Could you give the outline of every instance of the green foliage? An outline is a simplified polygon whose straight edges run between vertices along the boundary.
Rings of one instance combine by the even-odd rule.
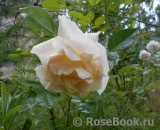
[[[5,84],[1,83],[0,107],[1,111],[0,118],[0,130],[6,130],[11,129],[15,130],[19,129],[26,130],[54,130],[68,129],[102,130],[106,129],[127,130],[144,129],[148,130],[153,129],[157,130],[160,128],[159,119],[159,94],[159,86],[160,71],[159,67],[160,64],[156,57],[160,53],[155,53],[149,62],[143,62],[138,58],[140,50],[145,49],[146,43],[153,39],[160,41],[158,34],[157,36],[158,25],[154,26],[150,23],[148,25],[148,21],[152,21],[157,24],[149,15],[140,5],[145,1],[119,0],[90,0],[86,1],[56,0],[45,0],[40,3],[39,7],[25,6],[20,10],[20,13],[25,13],[27,14],[25,18],[19,17],[14,21],[14,25],[9,27],[2,33],[0,29],[0,52],[1,56],[0,63],[5,60],[7,56],[16,64],[16,68],[14,69],[9,81],[5,80],[7,86],[7,90]],[[41,63],[38,58],[30,54],[30,50],[32,46],[57,36],[58,27],[57,15],[68,15],[68,17],[77,23],[83,32],[96,32],[101,31],[99,42],[106,47],[110,69],[109,76],[109,82],[105,91],[101,96],[96,92],[92,92],[86,98],[69,97],[64,94],[54,94],[47,91],[40,83],[35,75],[36,73],[34,68]],[[131,119],[135,117],[141,120],[146,119],[154,119],[155,123],[154,126],[86,126],[86,117],[91,117],[94,119],[112,119],[113,117],[117,117],[121,119]],[[74,117],[80,117],[82,120],[82,126],[76,128],[73,124]],[[145,23],[143,30],[140,23]],[[13,46],[8,46],[8,43],[12,43]],[[0,78],[5,75],[0,74]],[[13,37],[12,35],[17,35],[17,37]],[[134,30],[135,26],[139,28],[135,29]]]
[[[94,23],[95,23],[95,26],[99,27],[100,25],[104,23],[105,19],[105,16],[101,16],[97,18]]]
[[[56,30],[54,22],[51,16],[43,9],[36,7],[26,7],[28,8],[24,8],[20,10],[22,13],[26,13],[28,15],[25,18],[27,21],[29,25],[29,28],[30,26],[33,30],[42,32],[46,35],[48,35],[52,36],[56,35],[55,29]]]
[[[137,29],[123,29],[125,30],[121,30],[116,33],[111,37],[110,38],[108,44],[108,48],[110,51],[114,49],[121,44],[123,44],[123,42],[129,38],[136,30]],[[131,43],[127,43],[129,42],[125,43],[130,45],[132,42],[131,40]]]
[[[37,101],[40,105],[41,106],[49,109],[53,108],[55,104],[58,100],[59,96],[58,94],[54,94],[50,93],[49,92],[45,90],[45,91],[39,94],[36,98],[36,103]]]
[[[9,107],[11,104],[11,100],[14,100],[12,99],[11,98],[10,92],[9,94],[7,91],[5,85],[2,81],[1,84],[1,96],[2,112],[3,127],[5,130],[9,130],[13,121],[20,111],[21,110],[27,106],[25,105],[19,105],[10,110],[9,111]]]
[[[84,15],[80,12],[72,11],[67,12],[72,16],[76,18],[83,19],[84,19]]]
[[[100,2],[102,1],[100,0],[89,0],[90,5],[93,6],[99,3]]]
[[[78,105],[78,109],[83,113],[87,113],[85,114],[92,113],[96,112],[96,102],[92,100],[87,100],[83,103],[81,103]]]
[[[42,2],[41,1],[42,6],[48,10],[59,10],[65,7],[65,1],[63,0],[46,0]]]
[[[30,119],[26,119],[26,121],[22,129],[23,130],[29,130],[31,128],[32,124],[32,120]]]

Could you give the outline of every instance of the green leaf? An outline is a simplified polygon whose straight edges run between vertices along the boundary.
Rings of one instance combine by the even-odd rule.
[[[90,5],[92,6],[97,4],[102,0],[89,0]]]
[[[57,94],[53,94],[49,92],[47,90],[45,91],[44,92],[39,94],[36,98],[36,100],[40,105],[41,106],[42,106],[49,109],[52,108],[59,98],[59,95]]]
[[[67,12],[72,16],[77,18],[82,19],[84,18],[84,15],[80,12],[72,11]]]
[[[8,58],[13,59],[15,59],[21,57],[21,55],[19,54],[10,54],[9,53]]]
[[[83,20],[78,20],[78,22],[80,25],[85,26],[89,24],[87,21]]]
[[[86,22],[91,23],[94,18],[94,13],[93,12],[89,12],[85,17],[85,21],[88,21]]]
[[[19,11],[27,13],[27,16],[25,18],[28,22],[29,26],[30,26],[34,29],[42,32],[47,35],[53,35],[51,36],[55,35],[55,29],[56,31],[55,26],[52,18],[44,9],[37,7],[26,7],[28,8],[24,8]]]
[[[126,44],[125,40],[126,42],[126,40],[129,41],[127,39],[137,30],[135,29],[123,29],[125,30],[121,30],[119,31],[109,38],[108,46],[108,50],[110,51],[114,49],[121,44],[121,46],[123,44],[127,45]],[[118,48],[121,49],[125,47],[125,46],[123,45],[124,47],[120,48],[122,47]]]
[[[1,101],[2,109],[2,113],[3,119],[4,119],[8,111],[9,105],[11,100],[11,96],[7,91],[5,84],[2,82],[1,83]]]
[[[121,0],[121,2],[127,5],[131,5],[132,4],[132,0]]]
[[[30,129],[32,125],[32,120],[28,118],[27,118],[23,127],[22,130],[30,130]]]
[[[96,102],[92,100],[87,100],[83,103],[80,103],[78,107],[79,110],[83,113],[92,113],[96,112]]]
[[[33,91],[37,92],[38,93],[43,93],[41,92],[45,91],[44,87],[42,86],[40,82],[36,81],[28,80],[24,80],[26,81],[21,81],[21,85],[22,84],[28,87],[31,87]]]
[[[4,121],[8,129],[9,129],[14,119],[17,115],[19,111],[23,109],[23,108],[27,106],[25,105],[20,105],[10,110],[6,115],[4,119]]]
[[[105,19],[105,16],[101,16],[97,18],[94,23],[95,23],[95,26],[99,27],[100,25],[104,23]]]
[[[133,92],[134,92],[138,94],[140,94],[144,92],[144,87],[138,87],[134,89]]]
[[[109,7],[108,5],[108,10],[112,11],[113,12],[117,12],[117,10],[119,6],[119,5],[122,3],[118,0],[116,1],[114,1]]]
[[[52,11],[61,9],[61,8],[65,7],[65,3],[64,0],[60,2],[59,2],[56,0],[46,0],[42,2],[41,1],[41,5],[45,8],[49,10],[53,10]]]
[[[26,73],[36,74],[36,71],[33,69],[25,69],[24,67],[23,71],[28,72]]]
[[[41,37],[38,39],[37,40],[35,44],[38,44],[48,40],[54,37],[52,36],[43,36],[45,37]]]
[[[23,51],[19,54],[26,57],[31,56],[31,53],[28,51]]]
[[[136,30],[134,33],[129,36],[129,37],[116,47],[113,49],[117,51],[118,50],[122,50],[130,46],[130,44],[131,46],[134,41],[135,41],[136,37]]]

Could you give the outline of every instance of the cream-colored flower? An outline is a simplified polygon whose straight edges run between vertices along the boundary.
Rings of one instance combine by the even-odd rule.
[[[152,40],[154,41],[150,41],[147,45],[146,47],[148,51],[152,52],[156,52],[157,51],[160,49],[160,45],[159,42]]]
[[[107,57],[106,50],[102,45],[98,43],[98,37],[101,32],[95,33],[84,34],[78,27],[75,23],[69,20],[64,16],[59,16],[59,25],[58,36],[42,43],[34,46],[30,53],[36,54],[39,58],[42,64],[35,69],[36,73],[39,78],[41,83],[45,88],[51,92],[56,93],[64,93],[72,96],[76,96],[81,97],[85,96],[92,91],[96,91],[100,94],[105,90],[108,80],[108,73],[109,69]]]
[[[149,61],[150,57],[151,57],[151,53],[146,51],[147,50],[141,50],[139,56],[140,59],[144,61]]]

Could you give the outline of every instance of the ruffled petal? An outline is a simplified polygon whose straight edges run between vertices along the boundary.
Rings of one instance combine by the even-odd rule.
[[[104,91],[107,85],[109,77],[108,76],[108,75],[104,76],[102,79],[102,83],[101,87],[98,91],[99,95],[101,95]]]
[[[102,86],[100,90],[98,90],[99,95],[100,94],[105,90],[109,77],[108,76],[109,68],[106,52],[106,50],[101,44],[97,44],[98,47],[100,51],[100,57],[98,58],[103,67],[103,72],[104,76],[102,80]]]
[[[76,24],[68,19],[63,15],[64,16],[60,16],[58,17],[59,19],[59,24],[58,35],[60,36],[65,40],[69,39],[68,38],[68,35],[72,35],[79,36],[84,35],[82,31],[80,30]]]
[[[86,52],[88,54],[93,54],[93,58],[97,58],[99,55],[99,51],[97,47],[93,42],[93,41],[83,36],[84,37],[80,37],[70,36],[70,41],[69,43],[72,48],[79,54],[82,54]]]
[[[100,31],[96,33],[85,33],[85,37],[86,35],[87,37],[88,38],[94,42],[97,43],[98,41],[99,34],[102,33]]]
[[[69,59],[64,55],[60,55],[58,56],[59,55],[51,57],[48,63],[51,73],[52,71],[54,74],[63,75],[61,74],[67,75],[71,74],[75,68],[77,68],[81,67],[81,62],[75,61],[73,61]]]
[[[37,66],[35,69],[37,75],[39,79],[42,79],[48,82],[56,82],[57,80],[57,75],[54,75],[47,67],[40,65],[41,66]]]
[[[96,60],[92,61],[87,63],[88,62],[84,63],[84,65],[85,69],[89,72],[94,75],[101,76],[103,75],[103,68],[101,64],[98,60]]]
[[[102,65],[103,67],[103,69],[104,75],[108,75],[109,70],[109,66],[107,58],[106,50],[105,47],[100,44],[97,44],[97,46],[99,49],[100,55],[98,59]]]
[[[85,52],[81,54],[80,55],[83,62],[90,62],[93,58],[93,54],[88,54]]]
[[[58,54],[62,54],[64,53],[62,48],[63,44],[63,40],[59,37],[58,36],[56,37],[51,39],[35,46],[32,48],[31,53],[32,53],[36,54],[39,58],[42,64],[46,64],[48,62],[48,58],[52,55]]]
[[[83,79],[87,79],[93,76],[88,72],[88,71],[83,68],[75,68],[75,69],[77,73],[79,78]]]
[[[70,48],[72,47],[67,44],[65,44],[63,49],[64,49],[65,54],[70,60],[75,61],[80,61],[81,59],[81,57],[72,49],[74,48]]]

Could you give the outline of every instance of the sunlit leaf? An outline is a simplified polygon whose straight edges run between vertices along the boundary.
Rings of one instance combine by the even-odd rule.
[[[105,19],[105,16],[101,16],[99,17],[94,21],[96,22],[94,22],[97,27],[104,23]]]
[[[80,12],[72,11],[67,12],[72,16],[76,18],[83,19],[84,17],[84,15]]]
[[[91,22],[94,18],[94,13],[93,12],[89,12],[85,17],[85,20],[90,23],[91,23]]]
[[[97,4],[102,0],[89,0],[90,5],[92,6]]]
[[[78,22],[80,25],[85,26],[89,24],[87,21],[83,20],[78,20]]]
[[[127,5],[128,5],[132,4],[132,0],[121,0],[121,2]]]
[[[22,56],[19,54],[10,54],[9,53],[8,58],[13,59],[20,58]]]
[[[49,10],[54,10],[52,11],[57,10],[58,10],[64,7],[65,7],[65,2],[61,0],[61,2],[60,2],[56,0],[43,0],[45,1],[41,2],[41,5],[45,8]]]

